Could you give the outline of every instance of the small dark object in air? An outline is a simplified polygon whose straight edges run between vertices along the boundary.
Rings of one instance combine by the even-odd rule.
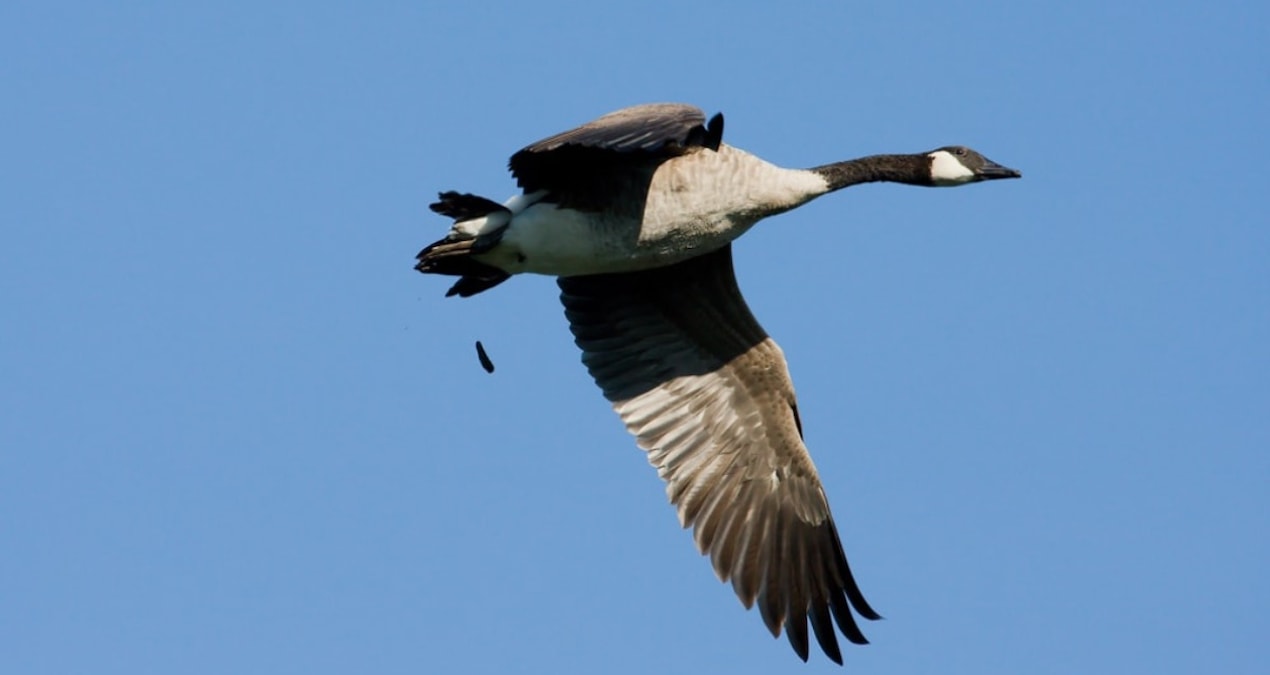
[[[487,373],[493,373],[495,368],[479,339],[475,344],[477,355],[481,365]]]

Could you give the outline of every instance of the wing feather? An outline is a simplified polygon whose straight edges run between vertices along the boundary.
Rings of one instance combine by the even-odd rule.
[[[692,527],[697,548],[710,557],[719,579],[730,582],[745,607],[757,605],[766,626],[776,636],[784,629],[794,650],[806,660],[809,641],[808,621],[826,655],[842,663],[833,622],[851,642],[864,642],[851,610],[868,619],[880,618],[861,595],[846,560],[819,478],[802,440],[793,388],[781,351],[757,323],[740,295],[733,273],[730,246],[685,262],[651,271],[559,279],[562,301],[585,365],[667,484],[667,493],[684,527]]]
[[[612,112],[574,129],[560,133],[527,146],[510,157],[509,167],[519,186],[527,193],[546,190],[548,199],[567,208],[614,213],[642,208],[642,198],[657,167],[668,159],[704,148],[718,149],[722,133],[722,116],[717,114],[706,126],[705,114],[698,108],[687,104],[661,103],[635,106]]]
[[[623,152],[641,151],[654,152],[664,150],[668,144],[683,144],[693,129],[704,125],[706,119],[703,111],[695,106],[673,103],[656,103],[633,106],[606,114],[574,129],[557,134],[529,145],[518,153],[545,153],[569,145]]]

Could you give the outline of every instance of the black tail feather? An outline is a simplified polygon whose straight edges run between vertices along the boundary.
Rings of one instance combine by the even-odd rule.
[[[500,211],[509,211],[506,207],[494,201],[475,195],[448,191],[439,193],[439,201],[431,204],[429,208],[439,214],[453,218],[456,222],[474,219]]]
[[[462,277],[446,293],[447,297],[455,295],[467,297],[488,289],[506,280],[510,275],[497,267],[480,262],[471,256],[480,239],[457,240],[443,239],[428,246],[418,254],[415,269],[423,273],[448,275]]]
[[[498,285],[510,277],[506,272],[490,267],[491,272],[486,276],[464,275],[446,292],[446,297],[457,295],[461,297],[469,297]]]
[[[499,243],[505,227],[471,238],[463,238],[453,232],[448,236],[427,246],[418,254],[415,269],[423,273],[456,276],[461,278],[447,291],[446,296],[468,297],[489,289],[508,279],[511,275],[497,267],[476,260],[473,255],[488,251]],[[439,201],[430,205],[432,211],[453,218],[457,222],[479,218],[501,211],[510,212],[503,205],[476,195],[451,192],[440,193]]]

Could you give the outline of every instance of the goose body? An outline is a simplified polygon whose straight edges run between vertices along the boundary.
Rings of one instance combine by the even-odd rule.
[[[529,272],[554,276],[570,276],[645,269],[675,263],[730,243],[767,215],[794,207],[828,191],[828,184],[815,173],[780,168],[739,149],[722,144],[714,151],[687,153],[663,162],[651,175],[640,207],[595,212],[564,206],[551,201],[547,191],[513,197],[505,203],[510,212],[500,244],[476,259],[511,273]]]
[[[959,145],[910,155],[878,155],[806,169],[784,169],[722,142],[722,115],[709,120],[695,107],[679,104],[653,104],[624,109],[526,147],[511,157],[510,168],[524,192],[501,204],[471,194],[443,193],[432,209],[455,220],[448,235],[419,252],[417,270],[461,277],[447,294],[465,296],[482,292],[515,274],[528,272],[558,276],[565,313],[588,370],[667,485],[668,496],[721,580],[729,581],[746,608],[756,605],[773,636],[783,631],[802,660],[808,659],[809,625],[824,653],[838,664],[843,662],[834,625],[851,643],[867,643],[853,616],[878,619],[853,578],[818,475],[803,442],[796,399],[783,354],[750,313],[735,283],[730,244],[759,221],[850,185],[883,180],[925,186],[950,186],[1021,175]]]

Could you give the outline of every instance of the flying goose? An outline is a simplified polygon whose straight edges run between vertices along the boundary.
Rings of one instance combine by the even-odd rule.
[[[763,622],[775,637],[783,630],[800,659],[808,660],[808,622],[823,652],[839,665],[843,661],[833,623],[852,643],[867,643],[852,614],[878,620],[853,578],[819,478],[805,445],[794,391],[782,352],[754,318],[737,288],[730,243],[761,219],[792,209],[824,194],[861,183],[884,181],[924,186],[951,186],[1022,175],[962,146],[948,146],[924,153],[869,156],[803,170],[781,168],[722,142],[723,118],[684,104],[648,104],[623,109],[526,147],[511,157],[510,170],[524,192],[500,204],[478,196],[445,191],[431,209],[455,220],[448,235],[419,252],[417,270],[460,277],[446,295],[471,296],[526,271],[557,276],[566,315],[584,364],[664,481],[683,527],[692,526],[696,545],[748,609],[757,603]]]

